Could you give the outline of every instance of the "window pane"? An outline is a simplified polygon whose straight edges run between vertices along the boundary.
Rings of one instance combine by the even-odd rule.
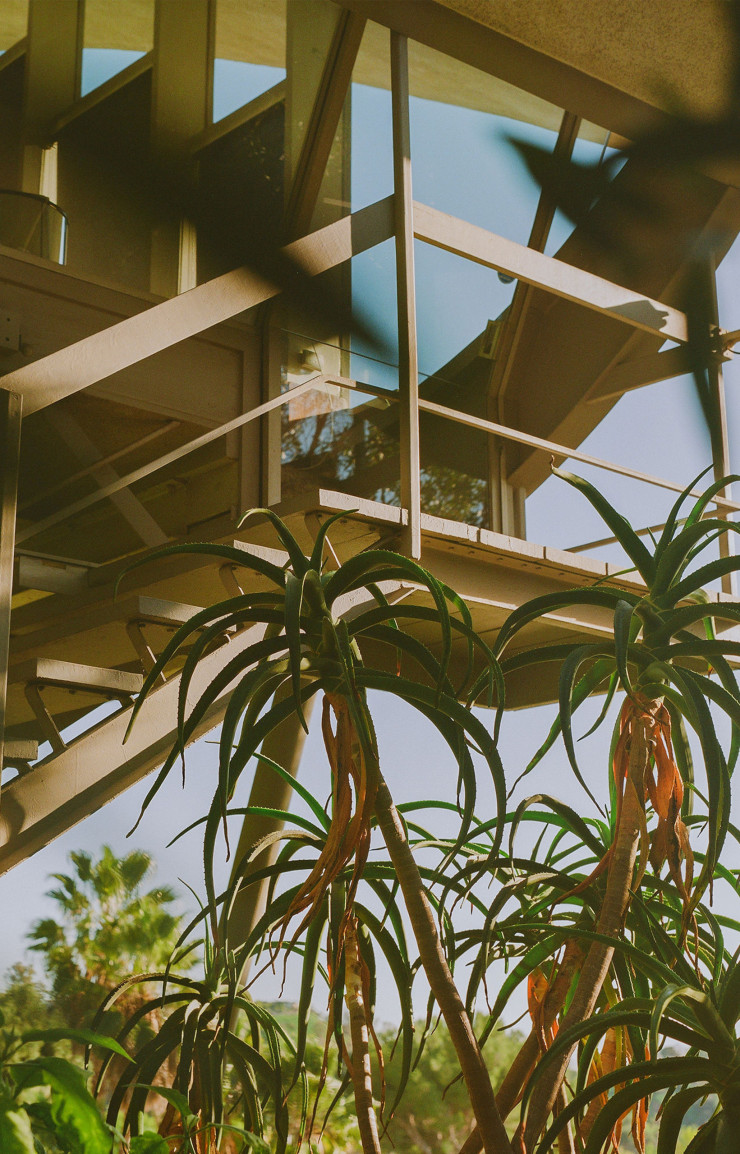
[[[0,6],[0,52],[4,52],[26,36],[28,16],[28,0],[4,0]]]
[[[81,95],[85,95],[122,71],[153,48],[154,12],[154,0],[136,0],[132,3],[111,5],[110,0],[86,0],[85,7],[81,78]]]
[[[213,121],[218,121],[267,91],[285,78],[286,32],[286,11],[285,0],[218,0],[216,12],[216,26],[213,95]]]

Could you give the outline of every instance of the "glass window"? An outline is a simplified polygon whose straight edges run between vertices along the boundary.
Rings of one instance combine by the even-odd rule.
[[[314,339],[296,331],[281,330],[283,391],[312,380],[317,384],[281,408],[281,487],[283,500],[322,487],[392,504],[399,504],[398,412],[394,399],[362,392],[345,386],[348,353],[340,345]],[[362,381],[374,375],[379,363],[374,358],[363,370],[359,354],[353,354],[353,363]]]
[[[0,7],[0,53],[4,52],[26,36],[28,19],[28,0],[4,0]]]
[[[84,27],[81,74],[81,96],[85,95],[122,71],[152,49],[154,28],[154,0],[139,0],[132,4],[111,4],[109,0],[85,0],[84,11]]]
[[[213,87],[213,121],[217,122],[285,79],[286,31],[286,0],[218,0],[216,14],[215,50]]]

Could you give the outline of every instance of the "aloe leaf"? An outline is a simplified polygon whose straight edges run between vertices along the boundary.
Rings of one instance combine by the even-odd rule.
[[[554,467],[552,472],[582,493],[589,501],[607,525],[636,568],[647,585],[651,584],[655,571],[655,563],[652,555],[630,524],[608,501],[594,486],[584,479]]]
[[[293,573],[300,578],[308,566],[308,559],[304,554],[296,539],[282,519],[271,508],[253,508],[246,512],[237,524],[239,529],[255,518],[262,517],[271,523],[278,538],[288,554]],[[251,567],[263,571],[255,562],[264,563],[258,556],[246,552],[247,564]],[[285,570],[279,569],[283,579],[285,579]],[[278,568],[271,565],[272,569]]]
[[[231,546],[207,543],[192,543],[188,543],[161,547],[136,559],[125,568],[117,579],[114,592],[116,598],[122,580],[129,573],[145,564],[149,564],[168,556],[179,555],[202,555],[222,558],[242,567],[253,569],[272,581],[280,588],[284,585],[285,575],[282,569],[262,558]]]
[[[620,600],[630,601],[631,597],[626,591],[603,588],[587,587],[546,594],[533,598],[510,613],[499,632],[493,651],[496,656],[500,656],[515,634],[529,623],[548,614],[575,606],[593,606],[613,610]],[[636,605],[640,599],[635,595],[633,599]]]
[[[373,912],[358,902],[355,908],[362,922],[370,931],[377,942],[390,969],[397,991],[401,1008],[401,1034],[402,1052],[399,1079],[396,1095],[389,1108],[388,1116],[392,1117],[406,1087],[411,1070],[414,1032],[412,992],[412,979],[408,963],[394,938]]]
[[[340,520],[347,517],[348,513],[353,512],[355,510],[346,511],[342,510],[333,514],[323,521],[320,526],[316,535],[312,552],[308,562],[308,568],[321,574],[324,548],[329,529]]]
[[[669,1101],[664,1103],[661,1110],[656,1154],[675,1154],[686,1114],[693,1104],[707,1095],[707,1087],[702,1085],[697,1087],[690,1087],[680,1090],[672,1095]]]
[[[715,495],[736,481],[740,479],[738,475],[732,474],[715,481],[704,491],[697,501],[687,519],[686,524],[689,528],[700,519],[705,509]],[[709,471],[710,466],[696,479],[698,480]]]
[[[304,573],[297,577],[289,572],[286,577],[285,598],[285,630],[290,662],[290,671],[294,708],[304,730],[308,734],[308,725],[303,710],[300,691],[301,687],[301,661],[302,651],[301,618],[305,585],[308,574]]]
[[[615,1092],[598,1115],[585,1147],[584,1154],[599,1154],[617,1122],[636,1102],[666,1088],[685,1084],[689,1077],[697,1081],[708,1074],[706,1066],[699,1060],[684,1059],[687,1075],[683,1077],[678,1073],[670,1074],[666,1072],[659,1075],[641,1077],[640,1081]],[[630,1067],[630,1075],[638,1073],[634,1067]],[[621,1076],[620,1081],[624,1081],[625,1072],[620,1070]],[[598,1081],[603,1084],[605,1078]]]
[[[665,593],[656,598],[656,603],[659,608],[671,608],[697,591],[727,575],[740,571],[740,556],[734,555],[728,557],[720,558],[699,568],[683,579],[670,587]],[[705,611],[705,616],[711,615]]]
[[[656,563],[660,561],[672,539],[675,531],[680,511],[684,503],[702,479],[712,469],[711,465],[700,472],[688,486],[679,494],[666,519],[662,533],[655,550]]]
[[[629,602],[620,599],[615,608],[614,615],[614,635],[615,659],[620,681],[627,695],[634,696],[628,670],[628,652],[634,639],[633,632],[633,625],[638,620],[634,618],[634,606]]]

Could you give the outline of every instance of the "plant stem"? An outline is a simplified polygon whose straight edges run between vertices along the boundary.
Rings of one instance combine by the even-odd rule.
[[[435,917],[407,839],[405,829],[393,802],[388,786],[381,776],[375,803],[376,817],[397,876],[427,979],[444,1018],[455,1049],[486,1154],[512,1154],[512,1147],[496,1104],[490,1077],[465,1007],[453,980],[438,934]]]
[[[537,1061],[540,1051],[540,1033],[534,1026],[517,1053],[494,1098],[501,1117],[504,1122],[519,1099],[525,1084]],[[577,943],[570,941],[544,1002],[542,1024],[545,1030],[551,1027],[564,1003],[574,974],[581,958],[581,953]],[[480,1154],[483,1148],[480,1132],[476,1124],[460,1149],[459,1154]]]
[[[363,985],[361,962],[358,945],[355,919],[351,918],[348,922],[344,940],[345,960],[345,1001],[348,1009],[352,1047],[351,1068],[357,1120],[364,1154],[381,1154],[376,1115],[373,1104],[372,1075],[369,1048],[369,1039]]]
[[[607,879],[606,890],[597,926],[597,933],[614,939],[621,934],[628,904],[641,827],[644,822],[644,781],[652,747],[651,720],[647,712],[635,714],[629,750],[629,760],[623,797]],[[593,941],[582,967],[571,1003],[560,1025],[561,1030],[566,1030],[592,1015],[613,957],[614,946]],[[531,1154],[553,1108],[574,1050],[575,1044],[549,1065],[532,1093],[524,1131],[524,1149]]]

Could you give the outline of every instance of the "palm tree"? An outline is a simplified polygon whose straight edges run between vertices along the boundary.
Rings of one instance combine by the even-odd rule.
[[[68,1025],[78,1027],[91,1019],[102,997],[133,972],[161,969],[169,957],[177,939],[181,918],[171,908],[176,899],[174,891],[165,885],[144,889],[154,870],[152,856],[142,850],[134,850],[120,858],[106,844],[97,859],[83,850],[69,854],[72,872],[51,875],[58,884],[47,894],[56,904],[59,915],[38,920],[29,933],[30,949],[42,955],[44,968],[51,983],[53,1007]]]

